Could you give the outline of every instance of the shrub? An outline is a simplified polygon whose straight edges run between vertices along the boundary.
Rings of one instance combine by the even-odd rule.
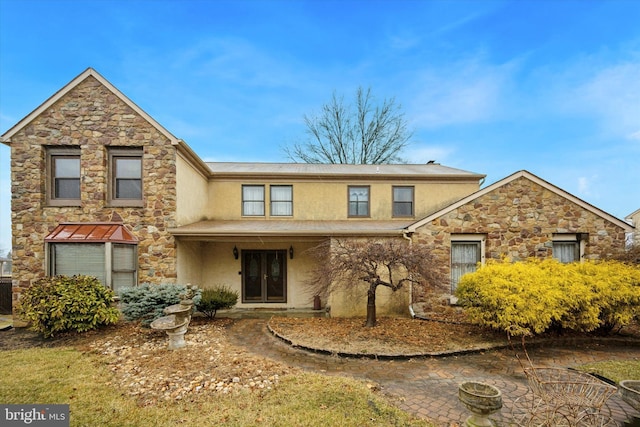
[[[40,333],[46,338],[53,336],[55,333],[73,330],[83,332],[105,325],[116,323],[119,318],[119,311],[112,304],[114,297],[113,291],[103,286],[97,278],[88,276],[56,276],[40,279],[22,293],[18,307],[18,312],[31,323],[31,328]]]
[[[156,319],[164,315],[163,310],[170,305],[177,304],[183,299],[193,299],[195,305],[200,299],[201,290],[194,286],[190,286],[173,284],[163,284],[157,285],[145,283],[135,287],[130,287],[122,289],[119,293],[122,313],[127,321],[139,321],[142,325],[147,326]]]
[[[196,309],[204,314],[211,319],[215,317],[217,310],[231,308],[236,304],[239,296],[237,292],[224,285],[219,285],[212,289],[207,289],[203,290],[200,302],[196,305]]]
[[[614,261],[562,264],[555,260],[550,259],[514,263],[493,261],[482,267],[475,272],[462,277],[456,292],[460,304],[466,308],[469,315],[476,323],[508,331],[514,335],[545,332],[554,327],[579,331],[589,331],[609,332],[614,328],[629,324],[640,311],[640,268]]]

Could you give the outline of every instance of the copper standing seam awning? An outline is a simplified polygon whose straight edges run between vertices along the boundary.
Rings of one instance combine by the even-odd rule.
[[[50,233],[45,238],[45,242],[63,242],[67,243],[74,242],[79,243],[102,242],[107,242],[131,244],[139,242],[122,224],[116,223],[64,223],[59,225]]]

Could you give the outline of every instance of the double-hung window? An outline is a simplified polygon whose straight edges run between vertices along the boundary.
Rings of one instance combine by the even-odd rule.
[[[464,274],[475,272],[479,263],[483,262],[484,258],[484,244],[485,240],[484,235],[452,235],[451,240],[451,292],[454,293],[461,278]]]
[[[265,216],[265,190],[264,185],[242,185],[242,212],[243,216]]]
[[[143,206],[143,190],[142,167],[143,151],[139,148],[111,148],[109,151],[110,182],[109,189],[109,201],[111,206]]]
[[[353,217],[368,217],[369,215],[370,186],[348,186],[348,216]]]
[[[394,186],[392,190],[393,192],[393,217],[410,217],[414,216],[414,186]]]
[[[292,201],[293,194],[291,185],[272,185],[270,188],[270,194],[271,216],[293,216],[293,199]]]
[[[48,204],[55,206],[79,206],[81,197],[81,162],[80,149],[76,147],[57,147],[55,148],[49,148],[47,152],[47,164],[49,177],[48,182],[49,187],[47,193]]]

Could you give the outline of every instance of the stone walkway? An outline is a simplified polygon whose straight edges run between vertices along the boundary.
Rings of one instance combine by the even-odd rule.
[[[384,361],[346,358],[316,354],[290,347],[270,334],[266,329],[267,319],[243,319],[236,322],[231,328],[230,340],[257,354],[311,371],[332,375],[346,375],[374,382],[380,385],[383,393],[390,396],[398,407],[422,418],[427,418],[442,426],[448,427],[462,425],[469,413],[457,399],[458,385],[466,381],[481,381],[495,386],[502,391],[504,406],[496,420],[501,425],[508,425],[513,413],[517,413],[529,391],[522,368],[511,350],[497,350],[459,356]],[[555,367],[570,367],[598,361],[640,358],[640,347],[606,347],[600,344],[590,344],[585,346],[566,348],[536,348],[528,351],[536,366]],[[624,421],[640,415],[616,394],[610,398],[603,410],[603,414],[612,418],[621,426]]]

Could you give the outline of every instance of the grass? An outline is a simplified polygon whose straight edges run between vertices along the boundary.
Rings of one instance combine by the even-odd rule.
[[[640,360],[629,360],[627,361],[614,361],[600,362],[583,365],[577,368],[583,372],[594,373],[609,379],[613,380],[616,384],[623,380],[640,380]]]
[[[432,426],[427,422],[415,419],[391,405],[373,392],[361,381],[339,377],[330,377],[309,373],[283,378],[277,388],[263,395],[248,392],[233,396],[225,395],[201,396],[188,400],[141,407],[110,384],[111,373],[98,356],[83,353],[71,348],[33,348],[24,350],[3,351],[0,369],[0,401],[7,404],[50,403],[70,404],[71,426],[165,426],[172,425],[195,426],[223,424],[227,426],[263,425],[268,426],[322,426],[333,425],[348,426]]]

